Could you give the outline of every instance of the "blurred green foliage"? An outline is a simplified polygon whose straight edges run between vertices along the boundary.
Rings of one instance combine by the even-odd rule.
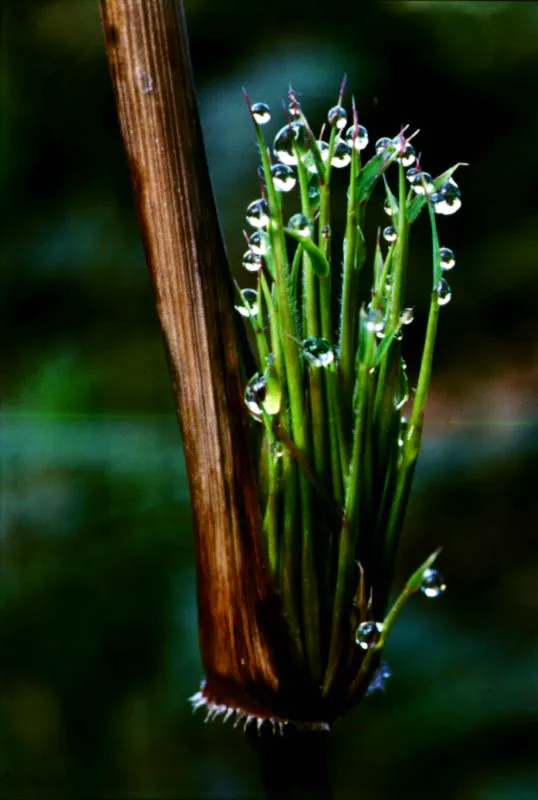
[[[187,484],[158,324],[136,225],[95,0],[3,1],[1,9],[0,178],[2,188],[0,298],[2,357],[0,376],[0,792],[1,796],[243,797],[259,792],[254,759],[240,732],[194,718],[186,701],[199,682],[193,554]],[[425,438],[401,556],[402,578],[438,544],[449,590],[436,605],[414,597],[393,635],[386,655],[395,673],[386,696],[373,696],[334,729],[334,771],[338,797],[436,796],[466,800],[537,797],[538,681],[536,643],[538,612],[537,501],[534,480],[538,458],[536,339],[538,212],[535,187],[538,170],[538,4],[514,2],[396,2],[328,8],[319,2],[252,4],[199,0],[187,3],[193,58],[212,177],[232,267],[239,276],[244,207],[257,195],[256,150],[240,87],[277,110],[291,80],[309,116],[320,124],[345,72],[371,139],[394,134],[403,122],[422,129],[416,144],[432,174],[461,159],[472,165],[460,175],[463,209],[441,229],[442,243],[456,251],[452,302],[443,312]],[[429,269],[426,234],[413,256],[424,272]],[[409,331],[408,352],[411,371],[419,339]],[[425,306],[417,308],[417,327],[423,323]]]

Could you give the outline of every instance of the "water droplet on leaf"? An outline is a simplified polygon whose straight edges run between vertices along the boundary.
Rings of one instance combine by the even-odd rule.
[[[447,588],[445,583],[439,571],[433,568],[427,568],[424,572],[420,590],[427,598],[436,598],[442,594]]]
[[[273,145],[273,152],[277,160],[289,166],[294,166],[299,162],[295,151],[296,148],[300,153],[307,151],[308,141],[305,127],[301,121],[296,120],[285,126],[276,134]]]
[[[458,186],[452,178],[449,178],[443,185],[438,192],[436,192],[429,197],[433,204],[435,213],[442,215],[451,215],[457,212],[461,206],[461,193]]]
[[[257,124],[262,125],[266,124],[270,121],[271,117],[269,106],[266,103],[259,102],[252,105],[251,110],[252,115]]]
[[[357,134],[355,137],[355,125],[351,125],[347,130],[345,139],[348,145],[360,151],[366,148],[369,141],[368,130],[363,126],[358,124],[357,130]]]
[[[310,236],[313,232],[314,226],[312,220],[300,212],[291,217],[288,223],[288,227],[304,237]]]
[[[281,192],[289,192],[296,186],[296,178],[292,169],[288,166],[279,162],[271,167],[271,173],[275,190]]]
[[[368,311],[366,319],[366,326],[367,330],[372,331],[379,332],[383,331],[385,323],[385,319],[383,314],[381,310],[372,307]]]
[[[397,159],[401,162],[402,166],[407,167],[411,165],[416,159],[416,154],[414,148],[410,143],[406,142],[405,137],[401,136],[398,136],[393,139],[393,144],[395,145],[397,153]]]
[[[326,367],[335,361],[335,352],[333,346],[326,339],[318,337],[309,337],[302,342],[302,352],[312,366],[319,367]]]
[[[349,165],[351,158],[351,149],[349,145],[342,141],[339,141],[334,148],[333,155],[331,161],[331,165],[336,168],[343,168]]]
[[[386,151],[392,151],[394,148],[394,141],[388,137],[383,137],[377,140],[375,148],[378,155]]]
[[[258,230],[249,238],[249,246],[252,252],[257,255],[262,256],[266,255],[268,253],[270,246],[270,241],[268,233],[262,230]]]
[[[331,225],[327,225],[322,228],[321,232],[322,238],[327,239],[331,237]]]
[[[242,264],[244,268],[251,272],[255,272],[259,271],[262,267],[262,260],[261,256],[255,253],[250,249],[245,252],[243,257]]]
[[[454,254],[452,250],[448,248],[443,247],[439,249],[440,264],[441,268],[446,271],[452,269],[455,265],[455,258]]]
[[[272,457],[276,460],[281,458],[284,454],[284,445],[279,441],[274,441],[271,445],[271,453]]]
[[[435,291],[437,295],[437,301],[439,306],[443,306],[449,303],[452,297],[452,293],[449,285],[447,281],[443,278],[441,278],[435,287]]]
[[[256,373],[249,381],[245,390],[244,400],[249,411],[254,417],[258,419],[262,417],[262,409],[271,416],[279,412],[281,401],[281,393],[276,387],[271,392],[268,386],[268,380],[260,373]]]
[[[247,223],[256,228],[263,228],[267,226],[270,219],[268,202],[262,198],[252,202],[247,208],[246,215],[246,219]]]
[[[248,288],[242,290],[241,293],[244,303],[240,303],[234,307],[242,317],[254,317],[258,312],[258,295],[255,290]]]
[[[345,126],[347,122],[347,114],[344,108],[340,105],[336,105],[329,110],[327,117],[329,123],[331,127],[335,127],[339,130],[342,130]]]
[[[388,199],[387,199],[384,204],[383,209],[385,213],[389,216],[392,216],[393,212],[392,206],[391,205]]]
[[[383,237],[386,241],[391,243],[397,240],[397,234],[393,226],[389,226],[384,229],[383,233]]]
[[[378,638],[378,634],[383,631],[383,623],[372,621],[366,621],[359,624],[356,630],[355,637],[355,641],[358,646],[365,650],[367,650],[373,646],[374,646]]]
[[[399,318],[400,325],[408,325],[412,323],[414,318],[414,308],[407,308],[401,311]]]

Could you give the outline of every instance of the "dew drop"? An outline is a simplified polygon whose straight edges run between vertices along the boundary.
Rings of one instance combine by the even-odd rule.
[[[423,195],[427,194],[429,195],[433,192],[434,188],[433,178],[430,174],[426,172],[421,172],[419,178],[419,179],[412,184],[412,188],[414,192],[418,195]]]
[[[435,292],[437,295],[437,301],[439,306],[443,306],[449,303],[452,297],[452,293],[449,285],[447,281],[443,278],[441,278],[435,287]]]
[[[265,256],[269,252],[270,246],[270,241],[268,233],[262,230],[258,230],[249,238],[249,246],[251,251],[258,256]]]
[[[328,159],[329,151],[329,144],[322,140],[316,141],[316,143],[320,151],[321,157],[324,163],[327,163]]]
[[[289,192],[296,186],[296,178],[292,169],[288,166],[282,163],[278,163],[271,167],[271,173],[275,190],[281,192]]]
[[[254,119],[257,124],[262,125],[266,124],[270,121],[271,117],[270,109],[268,105],[261,102],[259,102],[252,105],[251,110],[252,115]]]
[[[343,141],[339,141],[336,145],[334,149],[331,161],[331,165],[336,168],[343,168],[349,165],[351,158],[351,149],[349,145]]]
[[[355,637],[355,641],[358,646],[365,650],[367,650],[375,645],[379,633],[381,633],[383,629],[383,623],[372,621],[366,621],[359,624],[356,630]]]
[[[296,119],[300,116],[301,110],[301,106],[299,102],[294,98],[288,105],[288,111],[291,118]]]
[[[392,151],[394,148],[394,141],[388,137],[383,137],[377,140],[375,148],[378,155],[386,151]]]
[[[385,324],[385,319],[383,314],[381,310],[372,307],[368,311],[366,318],[366,326],[367,330],[376,332],[377,333],[383,331]]]
[[[326,339],[318,337],[309,337],[302,342],[302,353],[312,366],[319,367],[326,367],[335,361],[335,352],[333,346]]]
[[[314,226],[312,220],[303,214],[301,213],[297,213],[290,218],[287,227],[304,237],[310,236],[313,232]]]
[[[396,241],[397,237],[397,234],[393,226],[389,226],[384,229],[383,233],[383,237],[386,241],[391,243]]]
[[[414,148],[410,143],[406,142],[405,137],[401,136],[398,136],[393,139],[393,143],[397,151],[397,159],[401,162],[402,166],[407,167],[411,165],[416,159],[416,154]]]
[[[276,460],[282,458],[284,454],[284,445],[279,441],[274,441],[271,445],[270,449],[272,457]]]
[[[276,387],[272,392],[269,388],[267,379],[260,373],[256,373],[249,381],[246,387],[244,397],[245,403],[249,411],[254,417],[258,419],[262,417],[262,409],[271,416],[279,412],[281,401],[281,393]]]
[[[408,325],[412,323],[414,318],[414,308],[406,308],[401,311],[399,318],[400,325]]]
[[[433,568],[427,568],[424,572],[420,590],[427,598],[437,598],[447,589],[446,585],[439,571]]]
[[[250,272],[255,272],[259,271],[262,267],[262,260],[261,256],[250,250],[247,250],[243,256],[242,263],[243,267]]]
[[[246,387],[244,397],[245,403],[250,413],[257,418],[262,417],[262,407],[267,391],[267,381],[261,373],[256,373],[249,381]]]
[[[331,235],[331,225],[327,225],[322,228],[321,232],[322,238],[326,239],[330,239]]]
[[[383,209],[385,213],[389,216],[392,216],[393,212],[392,207],[388,199],[387,199],[384,204]]]
[[[451,215],[457,212],[461,206],[461,193],[458,186],[450,177],[443,185],[438,192],[436,192],[429,197],[433,204],[435,213],[442,215]]]
[[[346,133],[345,139],[348,145],[359,151],[365,149],[369,141],[368,130],[363,126],[358,124],[357,130],[357,134],[355,137],[355,125],[351,125],[348,129]]]
[[[327,116],[328,121],[331,127],[335,127],[339,130],[342,130],[345,126],[347,122],[347,114],[344,108],[340,105],[336,105],[329,110]]]
[[[296,149],[300,152],[307,150],[308,142],[305,127],[301,121],[296,120],[282,128],[276,135],[273,144],[273,152],[277,160],[289,166],[293,166],[297,164],[298,160],[295,150]]]
[[[258,312],[258,293],[253,289],[248,288],[242,290],[241,294],[244,302],[235,306],[235,308],[242,317],[254,317]]]
[[[398,442],[398,447],[404,447],[405,438],[408,428],[408,421],[406,417],[402,415],[400,422],[400,426]]]
[[[268,203],[264,198],[253,201],[247,208],[246,213],[246,219],[247,223],[256,228],[263,228],[267,226],[270,220]]]
[[[455,266],[455,258],[454,254],[452,250],[448,248],[443,247],[439,249],[440,265],[441,269],[447,271],[451,269]]]
[[[397,391],[394,400],[394,405],[397,410],[401,409],[407,402],[409,398],[409,383],[407,373],[402,364],[402,367],[398,381]]]

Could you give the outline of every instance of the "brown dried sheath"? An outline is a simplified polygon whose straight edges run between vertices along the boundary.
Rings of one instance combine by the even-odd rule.
[[[101,0],[100,7],[113,85],[147,259],[153,280],[159,316],[164,335],[188,470],[196,537],[200,645],[207,681],[204,692],[209,700],[256,714],[315,718],[311,697],[290,658],[289,636],[279,599],[266,570],[257,490],[249,447],[235,331],[231,282],[209,179],[195,99],[182,5],[171,0]]]

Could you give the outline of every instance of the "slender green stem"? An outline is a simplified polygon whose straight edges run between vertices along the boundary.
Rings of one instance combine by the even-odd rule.
[[[358,284],[356,270],[356,254],[358,235],[358,205],[356,201],[356,183],[359,160],[359,154],[354,146],[352,152],[346,223],[346,228],[344,244],[344,259],[340,331],[340,360],[339,365],[344,401],[348,406],[351,402],[351,395],[353,384],[354,361],[356,346],[356,329]]]

